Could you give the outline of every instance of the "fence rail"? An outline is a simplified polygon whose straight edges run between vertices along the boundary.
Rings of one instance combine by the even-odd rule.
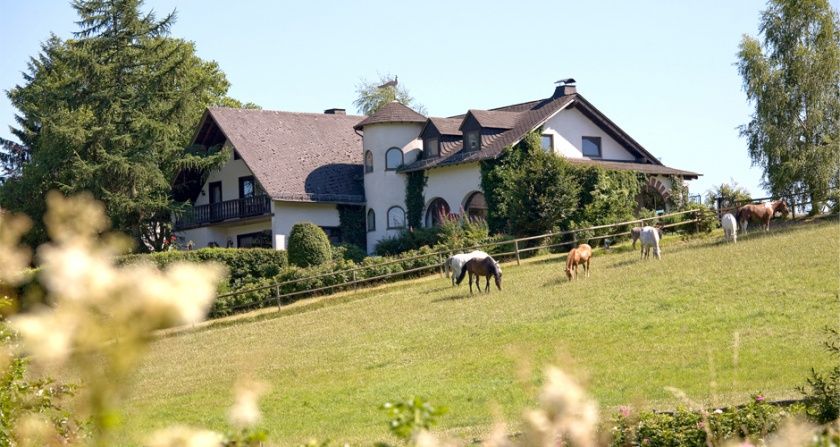
[[[651,217],[564,231],[553,232],[535,236],[489,242],[459,249],[447,249],[389,261],[372,265],[358,267],[299,278],[222,294],[217,298],[227,298],[250,293],[263,292],[270,290],[274,292],[270,297],[232,306],[229,310],[236,311],[247,309],[264,307],[271,302],[279,308],[291,298],[331,291],[344,290],[357,287],[362,284],[376,282],[419,272],[439,270],[443,274],[445,258],[456,252],[482,249],[487,250],[500,246],[512,246],[512,250],[492,254],[497,258],[514,260],[517,265],[521,264],[522,255],[535,251],[577,245],[579,233],[590,233],[594,231],[627,226],[692,214],[692,218],[661,226],[665,229],[701,223],[703,213],[716,213],[720,214],[721,210],[703,209],[692,209]],[[437,257],[437,262],[431,264],[364,278],[357,278],[357,272],[408,262]],[[348,279],[339,283],[308,289],[282,293],[282,287],[308,281],[340,276]],[[591,242],[631,235],[629,230],[603,235],[586,235],[585,239]],[[555,238],[572,235],[571,240],[552,243]],[[792,203],[792,206],[803,206],[811,202]],[[536,245],[528,246],[532,241],[543,241]],[[768,197],[752,200],[757,201],[777,198]]]
[[[699,223],[699,213],[704,211],[695,209],[621,222],[578,229],[554,232],[535,236],[489,242],[457,250],[449,249],[398,259],[372,265],[358,267],[299,278],[222,294],[217,298],[227,298],[257,292],[274,291],[271,297],[239,304],[229,309],[233,311],[277,305],[278,309],[291,298],[331,291],[342,290],[368,283],[372,283],[413,273],[438,270],[443,273],[445,259],[452,253],[479,249],[488,250],[501,246],[512,246],[512,250],[494,253],[495,258],[515,260],[518,266],[523,255],[534,251],[577,245],[578,241],[577,235],[581,233],[620,227],[690,214],[696,215],[693,219],[666,225],[662,228],[670,228]],[[369,277],[357,279],[357,272],[399,264],[403,264],[436,257],[438,261],[431,264]],[[343,276],[348,280],[334,284],[304,290],[282,293],[282,287],[308,281],[314,281],[325,278]],[[603,235],[586,237],[590,242],[630,235],[629,230]],[[553,243],[552,239],[569,235],[573,236],[571,240]],[[528,246],[532,241],[542,240],[544,242],[536,245]]]

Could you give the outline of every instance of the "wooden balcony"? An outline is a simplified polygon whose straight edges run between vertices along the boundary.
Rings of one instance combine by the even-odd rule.
[[[261,216],[270,214],[271,204],[270,198],[266,195],[259,195],[251,197],[230,200],[204,205],[195,206],[176,218],[175,225],[175,230],[181,230],[203,226],[214,223],[236,219]]]

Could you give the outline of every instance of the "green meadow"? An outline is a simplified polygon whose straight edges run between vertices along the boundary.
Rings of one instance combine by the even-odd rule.
[[[709,237],[686,240],[668,235],[662,245],[662,260],[643,260],[625,244],[609,253],[596,250],[590,278],[567,283],[563,274],[564,256],[549,255],[504,265],[503,290],[470,296],[466,283],[455,289],[439,275],[299,302],[279,312],[265,313],[161,338],[152,345],[129,396],[123,443],[138,444],[153,429],[179,423],[226,430],[226,412],[232,401],[232,386],[238,377],[247,376],[266,381],[272,389],[262,400],[263,424],[273,442],[293,446],[313,438],[358,444],[389,440],[382,403],[416,394],[450,409],[437,429],[468,440],[483,437],[495,419],[508,420],[513,431],[523,409],[533,405],[544,365],[553,364],[577,376],[600,404],[605,419],[620,405],[667,410],[681,404],[665,387],[677,387],[701,405],[720,406],[745,402],[753,392],[762,392],[770,399],[793,398],[811,367],[827,368],[832,360],[821,346],[826,326],[837,327],[840,316],[840,226],[836,217],[740,236],[738,244],[722,243],[719,231]]]

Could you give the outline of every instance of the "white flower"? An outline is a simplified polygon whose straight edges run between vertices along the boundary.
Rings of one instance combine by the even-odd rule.
[[[261,418],[261,414],[258,405],[258,398],[268,390],[266,386],[263,382],[245,381],[240,381],[235,387],[235,396],[234,403],[229,412],[229,420],[235,426],[242,428],[251,427],[257,424]]]
[[[224,437],[220,434],[212,431],[181,426],[173,426],[168,428],[157,431],[150,437],[146,444],[147,447],[223,447]]]
[[[31,353],[35,360],[40,362],[61,364],[68,358],[71,352],[74,336],[78,326],[76,320],[65,313],[52,310],[16,316],[10,319],[10,325],[20,336],[26,349]]]

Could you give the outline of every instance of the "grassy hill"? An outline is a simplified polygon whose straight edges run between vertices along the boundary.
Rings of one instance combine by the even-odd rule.
[[[820,346],[825,325],[837,326],[840,309],[838,274],[840,270],[840,226],[834,218],[740,238],[738,245],[720,243],[717,238],[688,241],[665,239],[662,261],[639,261],[637,252],[595,253],[591,278],[571,283],[564,281],[562,259],[555,256],[532,260],[520,266],[504,265],[504,291],[470,297],[466,284],[456,289],[440,276],[410,281],[291,306],[275,318],[238,322],[164,338],[154,344],[130,397],[126,436],[137,442],[141,435],[163,425],[182,423],[224,429],[234,381],[241,373],[270,382],[273,391],[263,399],[264,419],[272,439],[285,445],[301,443],[311,438],[358,442],[387,439],[383,413],[378,408],[383,402],[416,394],[450,408],[440,428],[463,438],[482,437],[495,415],[515,421],[524,407],[532,405],[542,366],[551,362],[580,376],[608,414],[619,404],[670,409],[678,403],[663,387],[679,387],[695,400],[714,405],[743,402],[751,392],[762,391],[771,399],[795,397],[794,385],[800,384],[811,366],[825,368],[831,360]]]

